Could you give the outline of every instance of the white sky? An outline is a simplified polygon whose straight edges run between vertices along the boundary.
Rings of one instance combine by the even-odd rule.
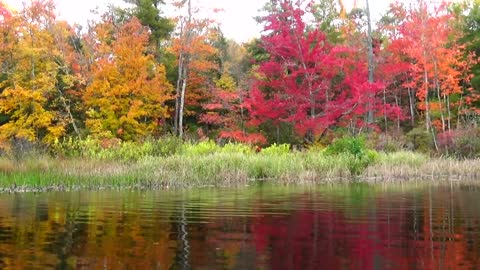
[[[224,11],[214,15],[214,19],[219,22],[224,33],[227,38],[231,38],[239,42],[245,42],[252,38],[260,36],[261,27],[257,25],[253,18],[254,16],[258,15],[258,11],[264,4],[268,0],[194,0],[193,3],[204,10],[213,10],[214,8],[223,9]],[[87,19],[93,18],[89,11],[99,6],[103,10],[109,3],[117,5],[121,5],[125,2],[121,0],[55,0],[59,18],[66,20],[70,23],[75,23],[86,24]],[[371,13],[374,20],[379,17],[386,9],[388,5],[393,0],[369,0],[371,8]],[[21,8],[23,2],[28,2],[32,0],[0,0],[17,9]],[[348,9],[353,7],[355,0],[343,0]],[[366,0],[356,0],[358,7],[363,7]]]

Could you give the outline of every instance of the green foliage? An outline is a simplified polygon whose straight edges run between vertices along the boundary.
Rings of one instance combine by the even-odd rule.
[[[99,140],[88,137],[84,140],[79,140],[71,138],[66,139],[62,142],[56,143],[53,148],[54,152],[61,156],[70,157],[79,157],[103,160],[109,160],[132,161],[141,159],[149,156],[153,157],[173,155],[180,151],[182,144],[181,140],[175,137],[167,137],[157,140],[150,139],[141,143],[131,142],[123,142],[117,139],[107,139]]]
[[[320,1],[316,1],[312,9],[312,14],[315,20],[319,25],[319,29],[324,32],[327,36],[328,40],[333,43],[339,43],[343,41],[341,35],[341,30],[337,27],[336,22],[341,19],[340,13],[337,7],[337,0],[322,0]]]
[[[149,27],[151,31],[151,38],[152,42],[156,45],[160,43],[163,40],[167,39],[174,28],[174,24],[171,20],[167,18],[162,16],[161,5],[163,5],[165,1],[157,0],[123,0],[126,2],[135,5],[132,14],[128,14],[128,15],[137,17],[141,21],[142,25]]]
[[[266,148],[262,149],[261,154],[264,155],[270,155],[274,156],[285,155],[289,153],[290,153],[290,145],[288,144],[280,144],[278,145],[275,143],[270,146]]]
[[[423,153],[430,153],[433,147],[433,142],[432,135],[427,131],[423,128],[415,128],[406,134],[407,142],[408,147],[412,150],[414,150],[419,151]]]
[[[183,144],[182,140],[177,137],[173,136],[166,136],[156,140],[148,140],[147,142],[153,143],[152,144],[152,148],[151,155],[154,156],[168,156],[176,154],[180,152]]]
[[[227,143],[221,148],[221,152],[224,153],[236,153],[249,154],[253,154],[254,152],[253,148],[251,146],[243,144],[237,143]]]
[[[456,143],[456,147],[452,148],[452,149],[457,157],[464,158],[479,158],[480,156],[480,130],[477,130],[476,134],[473,136],[462,136],[458,138],[457,139]]]
[[[213,154],[189,155],[179,154],[164,156],[146,156],[135,162],[124,162],[120,159],[131,159],[135,157],[131,152],[138,151],[145,155],[152,151],[148,142],[144,145],[110,142],[109,148],[87,152],[98,157],[94,159],[40,156],[17,160],[0,158],[0,188],[11,188],[15,190],[35,190],[83,188],[140,187],[194,187],[248,185],[258,180],[274,183],[288,184],[295,183],[316,183],[358,175],[370,160],[376,160],[378,165],[370,167],[367,175],[385,179],[398,176],[398,168],[404,171],[399,174],[411,177],[421,177],[425,175],[443,175],[462,176],[467,179],[478,174],[480,165],[477,161],[445,159],[429,159],[426,155],[410,152],[384,153],[379,154],[366,149],[364,158],[356,158],[350,154],[344,153],[329,155],[317,151],[293,152],[283,155],[267,155],[248,153],[224,152],[225,148]],[[99,145],[99,141],[89,140],[88,143],[92,143],[100,148],[108,145]],[[226,150],[241,146],[237,145],[227,147]],[[434,181],[442,178],[428,176]],[[114,154],[118,160],[111,160]],[[361,182],[370,180],[359,178]],[[87,145],[84,140],[79,144]],[[99,160],[109,155],[108,159]]]
[[[349,137],[348,136],[336,140],[331,144],[327,148],[325,154],[330,155],[349,154],[355,156],[362,156],[367,149],[364,138],[358,137]]]
[[[352,176],[357,176],[361,174],[368,166],[375,163],[378,159],[378,154],[376,151],[368,149],[365,143],[364,138],[360,137],[344,137],[334,141],[331,145],[329,145],[325,151],[325,155],[336,156],[343,156],[347,165],[349,171]]]
[[[453,8],[460,8],[460,10],[456,10],[455,13],[462,14],[461,18],[463,22],[461,29],[463,32],[459,42],[466,45],[466,49],[467,53],[475,53],[477,56],[480,55],[480,1],[466,1],[462,4],[455,4]],[[471,84],[476,90],[480,90],[480,63],[476,63],[476,64],[470,67],[473,74],[473,78],[471,80]]]
[[[424,164],[428,159],[426,155],[418,153],[405,151],[399,151],[401,152],[387,153],[383,153],[379,154],[379,163],[386,166],[396,166],[407,165],[412,167],[417,168]]]
[[[186,143],[183,145],[181,153],[188,156],[203,155],[213,154],[213,153],[222,151],[221,150],[221,148],[213,141],[209,140],[207,141],[203,141],[196,144],[192,143]]]

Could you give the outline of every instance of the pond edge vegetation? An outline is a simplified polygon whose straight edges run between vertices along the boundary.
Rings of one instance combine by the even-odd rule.
[[[306,149],[294,149],[288,144],[274,144],[263,149],[245,144],[227,143],[221,146],[212,141],[203,141],[196,143],[184,142],[174,137],[167,137],[157,140],[147,140],[142,143],[124,142],[117,140],[68,140],[57,144],[48,152],[35,147],[21,144],[0,159],[0,192],[35,192],[61,190],[88,190],[129,188],[142,189],[156,189],[210,187],[229,187],[246,186],[261,183],[270,183],[279,185],[363,182],[368,183],[410,181],[434,182],[449,181],[468,181],[480,178],[480,163],[478,159],[458,159],[447,157],[431,157],[425,154],[407,151],[379,152],[368,147],[363,137],[346,137],[336,140],[326,147],[312,146]]]

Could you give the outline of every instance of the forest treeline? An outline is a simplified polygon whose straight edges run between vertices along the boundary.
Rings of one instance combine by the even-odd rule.
[[[186,139],[209,139],[263,145],[273,143],[305,144],[326,143],[337,137],[368,132],[384,147],[406,147],[440,151],[460,148],[470,153],[480,149],[480,61],[480,2],[476,0],[454,3],[421,0],[411,4],[394,3],[375,25],[371,25],[368,9],[346,10],[340,0],[269,0],[256,20],[265,27],[260,38],[241,44],[226,38],[217,22],[204,18],[191,0],[124,0],[131,5],[127,8],[113,7],[86,26],[72,25],[57,18],[53,0],[33,0],[17,11],[10,10],[0,1],[0,147],[6,151],[17,142],[29,142],[50,146],[71,138],[128,141],[138,142],[171,134]],[[168,8],[175,9],[177,16],[169,19],[162,11]]]

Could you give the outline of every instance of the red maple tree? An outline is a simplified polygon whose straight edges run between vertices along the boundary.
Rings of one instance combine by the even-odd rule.
[[[360,57],[360,52],[354,48],[333,45],[328,42],[325,34],[317,29],[308,30],[303,18],[304,12],[302,8],[304,1],[299,1],[294,4],[290,1],[280,0],[273,2],[271,13],[264,18],[266,24],[261,44],[270,57],[259,65],[254,84],[246,101],[246,106],[249,110],[252,124],[259,125],[268,121],[277,126],[280,122],[292,123],[298,135],[308,137],[322,135],[331,125],[346,125],[365,126],[363,119],[367,109],[367,103],[372,105],[378,110],[383,110],[381,102],[376,101],[377,93],[384,88],[382,83],[372,83],[368,82],[367,66],[365,57]]]

